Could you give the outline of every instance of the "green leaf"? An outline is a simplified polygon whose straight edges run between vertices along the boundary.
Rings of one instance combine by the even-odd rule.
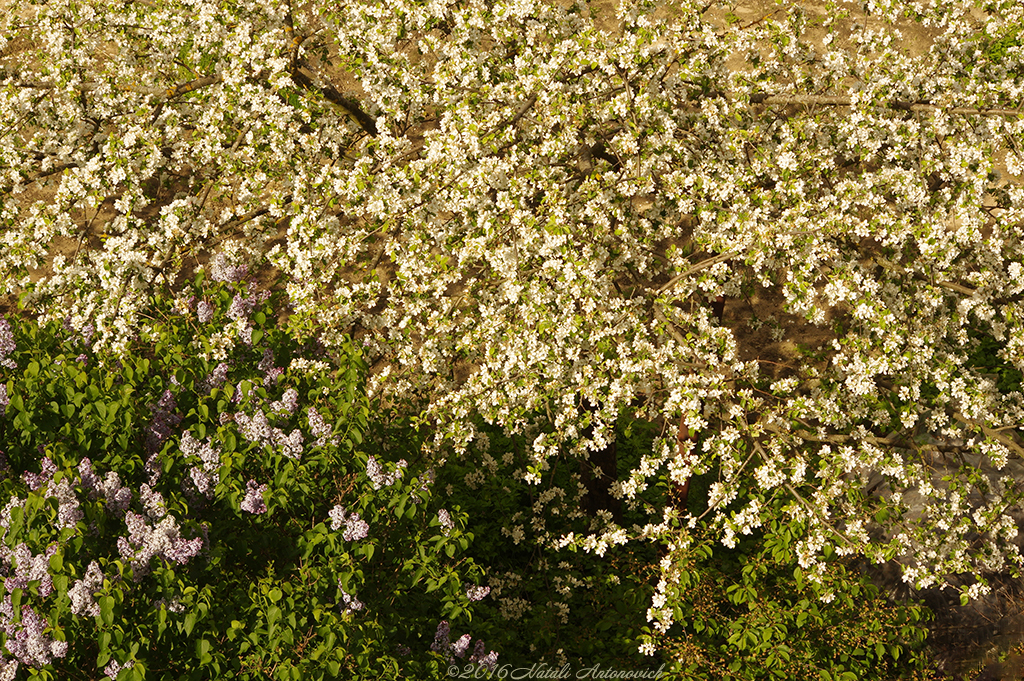
[[[190,635],[194,627],[197,618],[196,613],[191,612],[186,615],[184,622],[184,630],[186,635]]]
[[[100,616],[103,623],[108,626],[112,624],[113,620],[113,610],[115,602],[113,596],[106,595],[99,598]]]

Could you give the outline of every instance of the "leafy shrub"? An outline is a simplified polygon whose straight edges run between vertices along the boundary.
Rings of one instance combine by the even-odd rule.
[[[315,679],[373,673],[374,678],[431,677],[453,650],[431,642],[442,621],[469,620],[480,567],[463,556],[474,536],[465,531],[465,514],[438,501],[432,490],[432,472],[417,464],[391,460],[366,437],[375,432],[364,387],[366,366],[356,345],[349,341],[328,357],[311,337],[289,337],[272,322],[276,300],[230,279],[206,283],[200,273],[188,298],[155,298],[147,312],[155,321],[151,335],[138,341],[127,360],[111,362],[90,353],[88,338],[53,323],[41,327],[26,321],[0,324],[0,441],[4,443],[2,567],[7,590],[0,608],[1,678],[13,678],[20,666],[39,678],[200,679]],[[478,647],[465,659],[492,665],[496,656]]]

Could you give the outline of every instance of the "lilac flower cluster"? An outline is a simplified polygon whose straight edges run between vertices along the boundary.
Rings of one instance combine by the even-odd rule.
[[[247,297],[239,293],[234,296],[231,304],[226,314],[231,319],[242,323],[246,322],[254,307],[256,302],[255,298],[251,296]]]
[[[158,403],[147,405],[153,414],[153,419],[147,428],[146,448],[150,454],[154,454],[160,450],[164,441],[172,434],[173,430],[181,421],[181,416],[176,413],[177,405],[173,394],[169,389],[164,391]]]
[[[112,659],[106,666],[103,671],[111,680],[116,680],[121,671],[129,669],[134,666],[134,661],[130,660],[123,664],[119,663]]]
[[[450,627],[448,621],[441,621],[436,631],[434,641],[431,645],[431,650],[444,656],[449,663],[456,657],[460,659],[464,658],[469,648],[472,637],[468,634],[463,635],[454,643],[450,643]],[[468,662],[477,664],[493,671],[497,663],[498,653],[491,651],[485,654],[485,646],[483,640],[478,640]]]
[[[28,471],[22,474],[22,478],[31,491],[35,491],[52,480],[54,474],[57,470],[57,467],[49,457],[44,457],[41,462],[41,472],[38,474]]]
[[[84,518],[84,514],[80,507],[78,498],[66,476],[60,482],[48,489],[48,495],[56,498],[58,502],[58,509],[57,528],[62,529],[73,528]]]
[[[20,543],[13,550],[0,543],[0,557],[6,577],[3,585],[6,595],[0,604],[0,627],[6,635],[5,645],[8,653],[16,659],[12,662],[2,661],[3,665],[0,678],[12,678],[20,663],[37,668],[51,663],[54,657],[64,657],[68,647],[66,642],[54,640],[43,634],[49,623],[37,614],[28,604],[22,602],[17,618],[11,596],[15,589],[27,591],[31,582],[36,584],[36,592],[40,598],[46,598],[55,592],[49,569],[49,559],[58,551],[58,544],[52,544],[41,554],[35,556],[25,543]],[[6,514],[16,504],[13,497],[5,510]]]
[[[267,490],[267,485],[257,485],[252,479],[247,482],[247,490],[246,495],[241,504],[242,510],[252,514],[261,514],[266,512],[267,508],[263,498],[263,493]]]
[[[108,512],[123,514],[127,509],[133,497],[131,490],[123,486],[118,474],[114,471],[109,471],[102,482],[93,470],[91,460],[86,457],[81,460],[78,467],[83,487],[92,499],[96,499],[101,495],[105,497]]]
[[[413,503],[421,503],[426,498],[426,494],[435,480],[436,476],[435,472],[433,468],[428,468],[418,479],[419,484],[412,496]]]
[[[24,508],[25,503],[25,499],[22,499],[16,495],[12,495],[9,501],[0,514],[0,526],[6,529],[10,529],[11,517],[11,512],[14,507]]]
[[[373,455],[367,459],[366,473],[372,483],[375,490],[379,490],[384,487],[388,487],[394,484],[402,478],[403,471],[408,465],[404,459],[400,460],[396,463],[396,467],[394,473],[387,473]]]
[[[231,264],[225,253],[221,252],[215,255],[210,261],[211,271],[211,279],[215,281],[226,282],[233,282],[242,280],[248,272],[248,268],[245,264],[237,266]]]
[[[51,544],[43,554],[34,555],[25,543],[20,543],[12,550],[4,544],[0,544],[0,556],[6,569],[13,570],[13,574],[9,574],[5,582],[6,593],[10,594],[15,589],[27,590],[30,582],[38,582],[37,590],[40,597],[45,598],[53,593],[54,588],[51,575],[49,573],[49,561],[58,549],[58,544]]]
[[[91,561],[83,578],[74,582],[68,592],[71,602],[71,609],[73,614],[81,616],[91,616],[95,617],[100,615],[100,609],[94,595],[103,588],[104,577],[97,561]]]
[[[244,296],[240,293],[235,295],[226,314],[231,319],[236,322],[241,338],[246,345],[252,346],[251,338],[253,331],[253,326],[248,322],[254,308],[259,304],[265,301],[270,295],[269,291],[255,292],[257,287],[256,282],[250,282],[248,289],[248,296]]]
[[[0,681],[14,681],[19,667],[19,662],[16,660],[8,660],[0,656]]]
[[[43,632],[49,625],[45,617],[40,617],[27,603],[20,606],[20,622],[13,622],[13,608],[8,595],[0,608],[3,620],[3,628],[6,634],[5,648],[19,663],[38,668],[52,663],[54,657],[62,658],[66,655],[68,648],[67,641],[55,641]]]
[[[472,585],[464,585],[466,588],[466,592],[467,598],[471,601],[479,601],[486,597],[491,591],[490,587],[484,587]]]
[[[167,515],[167,510],[165,501],[160,493],[151,489],[148,484],[143,483],[140,487],[140,500],[150,520],[157,521]]]
[[[342,605],[342,611],[347,613],[359,611],[364,608],[364,604],[357,598],[345,592],[342,587],[342,583],[339,579],[338,587],[341,592],[343,602]]]
[[[199,322],[205,324],[209,322],[213,318],[214,312],[214,307],[205,300],[200,300],[197,306],[196,311]]]
[[[200,464],[191,468],[189,472],[190,476],[182,481],[182,490],[194,500],[197,492],[209,499],[213,497],[215,487],[219,482],[220,452],[213,447],[208,436],[202,444],[192,436],[191,432],[186,430],[182,435],[179,444],[180,451],[186,457],[196,457],[200,458]]]
[[[6,318],[0,317],[0,366],[12,369],[17,369],[17,364],[7,356],[15,350],[16,346],[10,325]]]
[[[258,370],[264,374],[264,378],[263,383],[264,387],[268,387],[272,384],[277,382],[283,375],[284,371],[282,367],[275,366],[273,353],[270,348],[265,349],[261,360],[257,366]]]
[[[167,515],[155,525],[150,525],[145,517],[128,511],[124,518],[129,532],[128,537],[118,537],[118,550],[122,560],[131,561],[134,581],[138,581],[148,572],[151,559],[157,557],[180,564],[188,563],[203,548],[204,542],[203,537],[188,540],[181,537],[178,525],[173,516]]]
[[[9,396],[7,391],[6,384],[0,382],[0,416],[5,415],[6,408],[9,404]]]
[[[251,418],[242,412],[235,414],[235,420],[243,437],[250,441],[267,446],[279,446],[283,448],[283,453],[287,458],[298,459],[302,456],[304,438],[300,430],[294,429],[290,435],[285,436],[282,430],[271,426],[265,414],[257,410]]]
[[[339,505],[335,505],[329,513],[331,521],[331,529],[335,531],[339,529],[344,525],[343,539],[347,541],[358,541],[368,537],[369,525],[356,513],[347,514],[346,509]]]
[[[290,415],[294,413],[298,404],[298,392],[293,388],[288,388],[284,393],[281,400],[275,401],[271,403],[271,410],[274,412],[285,412]]]
[[[442,531],[445,536],[449,536],[452,529],[454,529],[454,523],[449,513],[446,509],[440,509],[438,512],[438,519],[442,529]]]
[[[220,362],[215,368],[203,381],[201,385],[201,389],[204,394],[209,394],[212,390],[221,388],[226,381],[227,375],[232,366],[230,362]]]
[[[340,439],[338,436],[331,437],[333,429],[323,418],[313,406],[307,408],[307,417],[310,429],[313,435],[318,438],[314,443],[314,447],[323,447],[329,445],[337,445]]]

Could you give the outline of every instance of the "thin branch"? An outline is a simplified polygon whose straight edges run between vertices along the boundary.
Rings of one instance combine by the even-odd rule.
[[[1024,109],[956,107],[947,108],[924,102],[911,102],[904,100],[893,100],[888,103],[888,108],[905,111],[920,112],[942,111],[949,114],[982,115],[1024,116]],[[835,96],[813,95],[771,95],[764,93],[751,94],[749,100],[751,104],[778,105],[800,104],[807,105],[841,106],[848,107],[852,105],[850,98]]]
[[[739,256],[740,252],[735,250],[726,252],[705,260],[677,275],[664,285],[654,292],[659,295],[665,293],[681,280],[695,273],[725,261]]]
[[[345,96],[331,85],[318,86],[302,69],[308,68],[308,64],[302,63],[299,68],[293,70],[292,79],[297,84],[305,89],[319,92],[328,100],[340,108],[357,122],[363,130],[375,138],[378,134],[375,120],[361,108],[359,101],[354,98]]]

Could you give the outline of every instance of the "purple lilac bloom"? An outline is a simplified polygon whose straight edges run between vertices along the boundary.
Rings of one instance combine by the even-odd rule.
[[[0,514],[0,527],[7,528],[9,529],[11,521],[11,510],[15,507],[23,508],[25,504],[26,500],[22,499],[15,495],[12,495],[8,503]],[[0,544],[0,554],[5,550],[6,545]]]
[[[271,409],[274,412],[286,412],[293,415],[297,407],[298,401],[298,392],[293,388],[288,388],[282,396],[281,400],[272,402]]]
[[[443,654],[446,658],[450,658],[450,625],[445,619],[439,623],[435,636],[434,641],[431,645],[431,650]]]
[[[10,325],[6,318],[0,318],[0,365],[10,369],[16,369],[17,365],[13,360],[6,357],[16,349],[16,345],[13,336]]]
[[[339,580],[339,588],[341,591],[343,602],[342,612],[353,612],[362,610],[364,608],[364,604],[354,596],[347,594],[341,587],[341,583]]]
[[[6,384],[0,383],[0,416],[4,415],[6,411],[6,408],[9,404],[9,396],[7,391]]]
[[[262,358],[257,367],[259,371],[265,373],[274,367],[274,360],[273,351],[268,348],[264,350]]]
[[[457,658],[463,658],[468,650],[472,637],[468,634],[463,634],[452,646],[452,651]]]
[[[392,473],[386,473],[382,466],[379,464],[373,455],[368,458],[366,470],[375,490],[391,486],[401,479],[403,470],[407,467],[407,463],[404,459],[400,460],[396,463],[396,470]]]
[[[16,660],[8,660],[0,656],[0,681],[14,681],[17,672],[19,667],[19,662]]]
[[[37,589],[41,597],[45,598],[53,592],[53,585],[52,578],[49,572],[49,559],[56,553],[57,545],[53,544],[42,554],[34,555],[25,543],[21,543],[12,550],[4,548],[3,557],[4,564],[13,565],[13,573],[6,579],[5,588],[9,594],[15,588],[27,589],[30,582],[39,582]]]
[[[12,621],[4,623],[4,629],[7,636],[5,645],[9,653],[15,657],[20,663],[36,668],[52,663],[54,651],[54,641],[44,634],[44,630],[48,625],[47,619],[40,617],[28,604],[22,604],[20,611],[20,622],[16,623]],[[62,651],[59,645],[56,652],[66,652],[66,646]]]
[[[102,589],[104,578],[97,561],[91,561],[83,578],[74,582],[68,592],[71,602],[71,609],[73,614],[81,616],[100,616],[100,609],[95,599],[95,594]]]
[[[160,450],[164,441],[171,435],[172,431],[181,421],[181,416],[175,413],[177,408],[173,394],[169,389],[164,391],[158,403],[147,405],[153,414],[153,419],[147,429],[146,449],[151,455]]]
[[[474,662],[487,669],[493,671],[497,667],[498,653],[494,651],[490,651],[486,656],[475,660],[471,659],[470,662]]]
[[[67,477],[65,477],[50,490],[48,490],[48,495],[56,498],[58,502],[58,513],[57,526],[61,529],[73,528],[84,518],[84,514],[80,507],[78,499]]]
[[[210,262],[211,268],[211,279],[215,281],[228,282],[240,281],[247,273],[248,268],[244,265],[236,266],[232,265],[224,253],[221,252],[216,254]]]
[[[97,499],[101,491],[101,481],[93,470],[91,460],[87,457],[83,457],[79,463],[78,468],[83,487],[92,499]]]
[[[165,502],[161,494],[153,489],[147,484],[143,483],[140,488],[140,500],[149,518],[154,521],[158,521],[167,514],[167,510]]]
[[[471,601],[479,601],[486,597],[490,592],[490,587],[484,587],[471,585],[467,585],[466,596]]]
[[[267,490],[267,485],[257,485],[253,479],[247,482],[247,490],[245,498],[241,503],[242,510],[252,514],[261,514],[266,512],[267,508],[263,498],[263,493]]]
[[[297,460],[302,456],[304,438],[300,430],[294,429],[286,438],[280,430],[275,429],[276,441],[283,449],[283,453],[286,457]]]
[[[197,306],[197,316],[200,323],[206,324],[213,318],[214,312],[214,308],[205,300],[201,300]]]
[[[51,459],[44,457],[41,463],[41,472],[37,474],[30,472],[26,472],[21,476],[31,490],[35,491],[52,480],[54,474],[58,469]]]
[[[256,301],[254,297],[246,297],[241,294],[236,294],[233,299],[231,304],[227,312],[227,316],[233,320],[244,323],[248,318],[252,311]]]
[[[266,373],[263,383],[264,386],[269,386],[277,382],[283,377],[284,369],[280,367],[271,367]]]
[[[343,539],[346,541],[358,541],[368,537],[369,525],[364,521],[360,517],[357,513],[347,514],[346,510],[340,505],[337,505],[328,513],[331,520],[331,528],[335,531],[339,529],[344,525]]]
[[[302,446],[304,439],[300,430],[296,429],[286,437],[281,429],[272,427],[263,412],[257,410],[252,417],[240,412],[235,415],[235,420],[243,437],[250,441],[267,446],[281,446],[285,456],[294,459],[300,458],[303,450]]]
[[[451,518],[449,512],[445,509],[440,509],[438,512],[438,519],[442,527],[442,531],[445,536],[449,536],[452,529],[454,529],[454,523]]]
[[[313,445],[316,447],[323,447],[329,444],[336,445],[339,441],[338,436],[330,437],[333,429],[330,425],[325,422],[323,418],[314,407],[310,406],[307,410],[307,417],[310,429],[314,436],[318,438]]]
[[[105,497],[107,503],[107,507],[110,512],[118,514],[124,514],[130,504],[133,497],[131,490],[123,486],[118,474],[114,471],[109,471],[105,477],[100,487]]]
[[[149,564],[152,558],[157,557],[180,564],[188,563],[203,547],[204,540],[200,538],[189,540],[182,538],[176,521],[171,515],[165,516],[156,526],[151,526],[143,516],[130,512],[125,515],[125,520],[129,533],[128,537],[119,537],[117,542],[120,555],[123,560],[130,560],[133,571],[133,578],[137,581],[149,571]]]
[[[188,430],[182,434],[179,444],[180,450],[185,457],[199,457],[201,466],[193,466],[190,471],[190,478],[184,482],[190,482],[198,492],[208,498],[212,498],[215,486],[219,483],[220,452],[211,445],[209,436],[203,443],[196,440]]]
[[[106,666],[102,672],[111,678],[109,679],[116,680],[121,671],[129,669],[133,667],[134,661],[130,660],[122,665],[115,660],[111,660]]]
[[[204,380],[201,385],[201,389],[204,394],[209,394],[212,390],[221,388],[226,381],[227,374],[232,365],[228,362],[220,362],[217,366]]]

